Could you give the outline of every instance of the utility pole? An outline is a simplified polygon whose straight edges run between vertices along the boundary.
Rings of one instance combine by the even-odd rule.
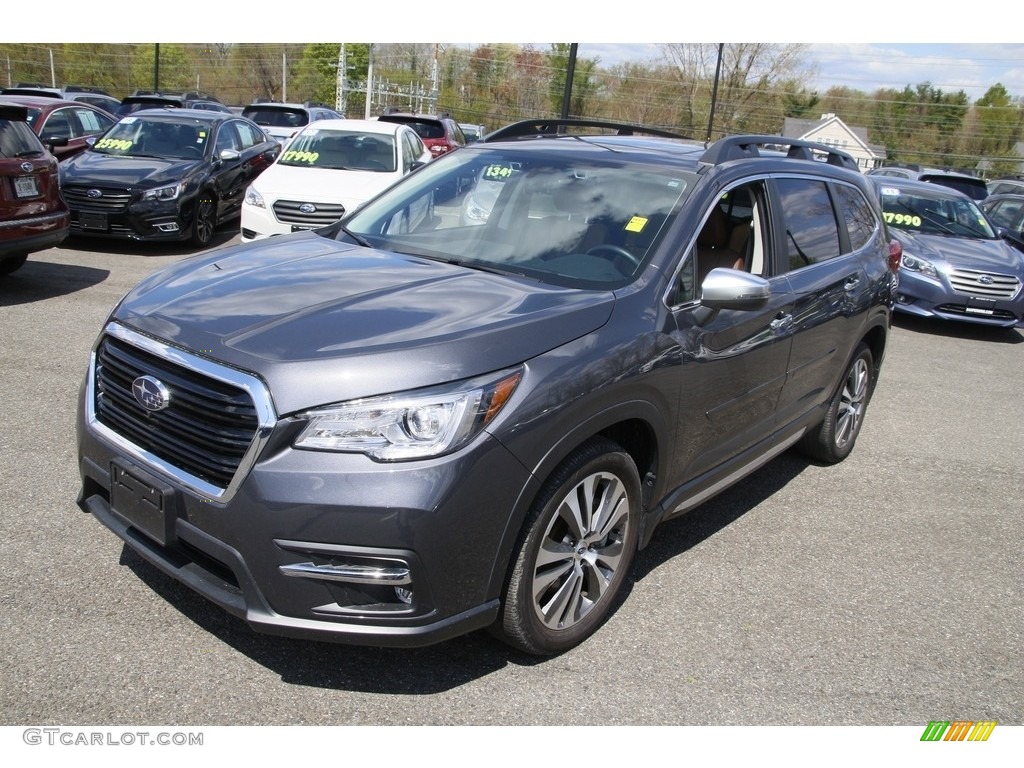
[[[347,94],[345,84],[347,76],[346,47],[346,43],[341,43],[339,49],[339,57],[337,65],[336,84],[336,99],[335,108],[343,117],[347,117]]]
[[[154,83],[153,90],[159,92],[159,66],[160,50],[159,52],[160,43],[155,43],[154,66]]]
[[[563,99],[561,116],[563,120],[568,118],[571,101],[571,96],[574,78],[575,65],[577,57],[578,47],[578,43],[571,43],[569,56],[567,66],[566,80],[563,95]]]
[[[714,117],[717,99],[717,94],[722,63],[722,57],[724,45],[720,43],[718,46],[716,70],[714,79],[706,141],[706,145],[711,142]]]
[[[368,69],[364,113],[365,119],[369,119],[371,115],[371,105],[373,89],[373,45],[371,42],[368,46]]]

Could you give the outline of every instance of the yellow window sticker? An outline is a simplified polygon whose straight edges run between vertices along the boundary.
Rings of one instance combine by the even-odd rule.
[[[319,152],[314,152],[290,150],[285,152],[282,159],[286,162],[304,162],[313,165],[319,157]]]
[[[98,140],[94,146],[95,149],[108,149],[126,151],[132,146],[133,142],[129,140],[123,140],[108,138]]]
[[[625,224],[625,230],[634,233],[639,233],[643,231],[649,220],[648,218],[640,216],[634,216]]]

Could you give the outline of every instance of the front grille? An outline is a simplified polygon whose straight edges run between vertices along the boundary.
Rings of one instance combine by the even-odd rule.
[[[113,214],[126,211],[132,196],[130,191],[124,188],[96,187],[68,185],[62,188],[62,192],[69,207],[76,211],[83,211]],[[101,197],[90,197],[87,193],[91,190],[97,190],[101,193]]]
[[[310,213],[306,213],[299,210],[301,206],[308,204],[300,201],[279,200],[273,204],[273,211],[278,221],[284,223],[297,224],[312,227],[319,227],[331,224],[343,217],[345,213],[345,207],[339,204],[318,203],[312,204],[316,210]]]
[[[257,413],[250,396],[244,389],[210,377],[137,348],[116,338],[105,336],[98,347],[95,378],[95,413],[98,421],[131,442],[176,467],[222,489],[228,486],[256,435],[259,424]],[[144,375],[154,376],[170,391],[169,406],[159,411],[150,411],[142,407],[133,394],[132,386],[135,379]]]
[[[1016,276],[975,270],[952,270],[948,276],[955,292],[973,296],[995,299],[1009,299],[1014,297],[1021,288],[1021,283]]]

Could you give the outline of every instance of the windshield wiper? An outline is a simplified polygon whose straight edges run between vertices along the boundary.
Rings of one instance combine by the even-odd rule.
[[[372,248],[373,246],[366,238],[349,230],[346,226],[339,224],[339,227],[342,232],[352,239],[358,244],[363,247]]]

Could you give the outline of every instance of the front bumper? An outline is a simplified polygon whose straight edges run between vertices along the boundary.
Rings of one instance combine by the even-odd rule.
[[[172,202],[156,201],[136,201],[119,210],[95,210],[71,203],[70,235],[82,237],[98,237],[112,239],[124,239],[140,241],[181,241],[191,236],[193,220],[194,202],[183,202],[180,206],[176,200]]]
[[[204,493],[182,473],[145,459],[145,451],[131,451],[108,435],[109,429],[96,421],[90,400],[94,395],[87,379],[80,402],[78,422],[79,467],[82,483],[79,503],[147,561],[262,632],[347,643],[410,647],[435,643],[491,624],[498,614],[500,586],[523,499],[534,492],[532,477],[500,443],[485,434],[456,454],[424,461],[379,464],[364,456],[294,449],[291,444],[301,424],[287,418],[279,419],[250,467],[220,497]]]
[[[987,296],[981,293],[977,295],[954,290],[945,274],[936,279],[927,277],[903,268],[899,274],[899,281],[895,310],[909,315],[967,322],[998,327],[1024,326],[1024,289],[1019,288],[1011,298]]]

